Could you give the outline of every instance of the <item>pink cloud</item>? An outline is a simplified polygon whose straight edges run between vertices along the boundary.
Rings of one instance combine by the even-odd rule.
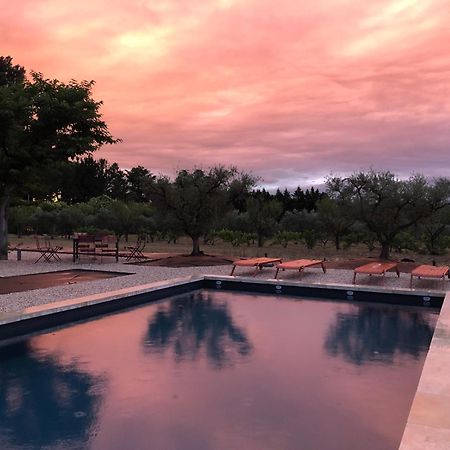
[[[172,173],[177,168],[217,164],[233,164],[262,176],[266,183],[283,186],[319,180],[332,171],[346,173],[371,166],[391,169],[402,175],[418,170],[428,175],[450,175],[447,157],[450,134],[450,87],[447,80],[450,66],[446,48],[450,42],[449,13],[446,0],[353,2],[344,0],[305,2],[257,0],[224,0],[134,1],[126,5],[120,1],[93,0],[80,5],[52,0],[37,2],[20,0],[5,6],[0,19],[1,54],[11,54],[17,63],[60,79],[96,79],[95,97],[104,100],[103,112],[113,134],[122,138],[124,143],[102,149],[98,154],[127,168],[141,163],[154,172]]]

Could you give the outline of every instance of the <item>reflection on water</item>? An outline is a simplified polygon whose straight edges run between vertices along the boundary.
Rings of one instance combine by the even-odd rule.
[[[72,445],[80,446],[87,442],[91,429],[95,424],[100,398],[98,386],[100,380],[82,371],[73,365],[68,366],[59,364],[57,358],[49,355],[41,355],[29,347],[29,340],[0,349],[0,446],[3,450],[8,448],[21,449],[32,449],[53,448],[63,442],[65,449]]]
[[[276,450],[362,449],[367,450],[394,450],[398,447],[432,333],[436,315],[434,311],[332,301],[304,300],[238,293],[199,291],[39,334],[0,349],[0,450],[125,450],[218,450],[241,449]]]
[[[423,353],[427,351],[433,334],[434,325],[422,311],[407,311],[396,308],[376,308],[372,306],[362,305],[354,307],[353,312],[339,312],[330,327],[325,342],[325,348],[332,356],[343,356],[346,360],[358,365],[374,360],[393,364],[395,354],[408,355],[416,359]]]
[[[244,330],[236,326],[229,311],[227,303],[220,303],[213,300],[210,293],[202,292],[190,294],[188,296],[176,299],[169,303],[162,304],[158,310],[151,319],[144,342],[145,348],[150,352],[164,352],[171,348],[177,361],[197,359],[204,349],[209,362],[219,368],[227,365],[231,365],[238,355],[245,357],[250,354],[252,348]]]

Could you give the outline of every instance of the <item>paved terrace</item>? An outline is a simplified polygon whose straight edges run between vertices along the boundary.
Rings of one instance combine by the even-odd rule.
[[[30,253],[24,253],[22,261],[11,259],[7,261],[0,261],[0,277],[57,271],[61,270],[78,269],[126,272],[131,275],[99,280],[77,283],[76,279],[70,284],[35,290],[0,295],[0,312],[19,312],[26,308],[53,302],[137,286],[154,282],[195,275],[207,274],[212,275],[229,275],[232,265],[175,268],[155,266],[142,266],[130,264],[112,262],[112,258],[104,258],[102,262],[85,262],[73,263],[69,255],[60,262],[48,263],[44,262],[34,263],[37,255]],[[318,268],[305,269],[304,274],[300,277],[297,271],[289,271],[281,272],[277,278],[307,284],[332,284],[352,286],[353,270],[328,269],[326,275]],[[399,279],[393,272],[388,272],[385,277],[358,275],[357,284],[366,286],[381,287],[388,289],[409,289],[410,275],[402,273]],[[235,276],[241,276],[259,279],[273,279],[275,272],[275,268],[269,267],[255,273],[253,268],[238,267],[235,272]],[[421,291],[428,290],[435,292],[442,292],[442,282],[438,280],[419,280],[415,279],[413,287]],[[450,283],[445,281],[446,289],[450,290]]]

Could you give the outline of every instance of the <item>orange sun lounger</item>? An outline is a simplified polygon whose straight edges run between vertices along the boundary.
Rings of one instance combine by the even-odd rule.
[[[264,265],[268,264],[272,264],[280,262],[281,264],[282,260],[283,259],[277,258],[262,257],[258,258],[254,258],[242,260],[237,260],[233,262],[233,268],[230,275],[231,276],[233,275],[236,268],[236,266],[251,267],[255,267],[257,272],[258,268],[260,271]]]
[[[411,271],[410,288],[412,288],[413,277],[422,278],[441,278],[443,282],[443,287],[445,287],[445,275],[450,279],[450,274],[448,266],[440,266],[424,265],[420,265]]]
[[[284,271],[285,270],[298,270],[302,274],[305,268],[310,267],[321,267],[324,273],[326,273],[326,269],[322,260],[303,259],[299,259],[278,264],[276,271],[275,278],[277,278],[280,269]]]
[[[393,269],[395,269],[398,277],[401,277],[398,268],[397,263],[393,262],[374,262],[361,266],[354,269],[353,284],[355,284],[357,274],[379,275],[385,276],[386,271]]]

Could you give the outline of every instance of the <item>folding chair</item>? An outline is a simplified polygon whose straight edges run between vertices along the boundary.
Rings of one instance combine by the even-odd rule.
[[[132,246],[127,246],[126,248],[129,252],[127,256],[126,257],[126,261],[131,261],[132,259],[140,261],[146,259],[145,255],[143,253],[146,243],[145,238],[139,235],[136,244]]]
[[[51,257],[50,250],[46,242],[42,243],[41,242],[38,236],[35,236],[36,248],[38,251],[40,255],[36,261],[34,262],[37,263],[42,260],[46,262],[51,262]]]
[[[60,251],[64,248],[51,242],[50,238],[47,236],[45,236],[44,241],[45,247],[46,247],[49,260],[50,263],[52,258],[56,261],[61,261],[61,258],[58,253]]]

